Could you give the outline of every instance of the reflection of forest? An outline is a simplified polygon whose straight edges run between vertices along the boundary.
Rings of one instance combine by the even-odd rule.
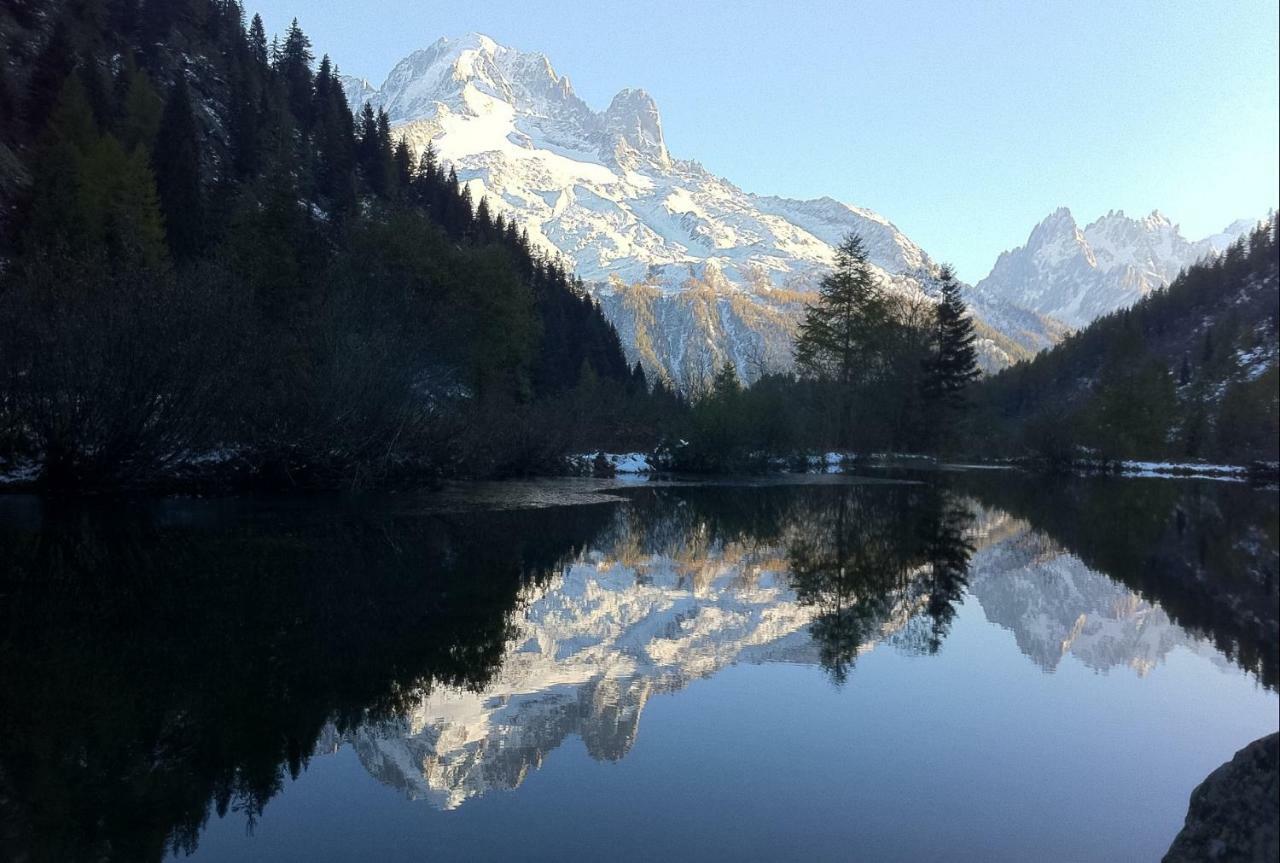
[[[318,502],[262,505],[168,501],[134,508],[61,506],[11,498],[0,500],[0,578],[0,858],[32,861],[159,860],[168,848],[191,849],[211,811],[237,810],[252,819],[281,788],[285,773],[297,775],[327,724],[342,728],[401,714],[437,686],[479,688],[501,663],[517,597],[600,531],[610,510],[600,506],[462,516],[425,516]]]
[[[350,741],[374,776],[447,807],[490,789],[514,787],[569,735],[581,736],[593,758],[619,759],[631,748],[645,700],[737,662],[818,661],[837,682],[848,678],[860,653],[885,640],[917,654],[938,651],[966,592],[978,597],[988,618],[1013,631],[1019,648],[1048,670],[1068,651],[1097,669],[1125,663],[1143,671],[1187,638],[1152,601],[1275,686],[1275,498],[1243,488],[1178,483],[1098,485],[1092,479],[1051,493],[1021,477],[957,475],[942,483],[633,489],[626,503],[440,516],[372,506],[166,503],[125,514],[80,508],[47,509],[11,498],[0,515],[0,551],[6,559],[0,616],[0,852],[33,860],[160,859],[166,847],[192,848],[210,811],[255,814],[312,753]]]

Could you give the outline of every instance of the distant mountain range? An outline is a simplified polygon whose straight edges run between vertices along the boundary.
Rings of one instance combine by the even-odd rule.
[[[618,329],[629,356],[683,384],[705,377],[728,359],[745,379],[791,366],[791,333],[807,299],[831,264],[834,245],[851,230],[862,235],[879,275],[895,290],[928,294],[939,265],[922,249],[879,213],[830,198],[800,200],[752,194],[667,151],[659,108],[644,90],[623,89],[602,113],[586,105],[545,56],[504,47],[482,34],[440,40],[400,61],[379,88],[357,78],[343,78],[345,94],[356,112],[367,102],[387,111],[394,128],[420,153],[429,144],[493,210],[517,221],[541,247],[564,255]],[[1235,222],[1222,234],[1191,244],[1162,215],[1134,221],[1114,212],[1080,231],[1066,210],[1059,210],[1038,226],[1025,247],[1003,254],[990,275],[970,291],[984,366],[995,369],[1059,341],[1064,333],[1165,283],[1183,266],[1227,244],[1253,223]]]
[[[974,287],[977,295],[1001,299],[1080,329],[1102,315],[1127,307],[1156,289],[1167,286],[1182,269],[1202,259],[1220,253],[1255,226],[1255,220],[1238,219],[1221,232],[1195,242],[1184,239],[1177,226],[1157,210],[1142,219],[1129,218],[1121,211],[1112,211],[1081,229],[1068,209],[1061,207],[1035,227],[1024,246],[1000,254],[990,274]]]

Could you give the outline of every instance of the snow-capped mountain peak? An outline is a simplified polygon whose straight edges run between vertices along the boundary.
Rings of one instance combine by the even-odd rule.
[[[1040,266],[1055,266],[1078,257],[1082,258],[1091,265],[1095,263],[1092,253],[1084,236],[1069,209],[1062,207],[1054,211],[1032,230],[1026,248],[1032,249],[1035,260]]]
[[[694,385],[728,359],[744,379],[790,367],[792,334],[805,302],[832,264],[834,246],[849,232],[861,233],[880,276],[894,289],[919,293],[937,267],[921,249],[882,215],[828,197],[807,201],[753,195],[668,151],[660,112],[654,99],[642,89],[624,89],[600,112],[585,104],[545,55],[510,49],[481,34],[440,40],[400,61],[378,89],[355,77],[342,81],[353,110],[368,103],[387,112],[395,130],[419,153],[429,144],[469,187],[474,200],[487,197],[490,210],[522,225],[534,243],[566,257],[618,328],[630,357],[679,384]],[[1030,315],[1017,332],[1037,348],[1047,341]],[[995,366],[1007,362],[1010,356],[988,339],[985,344]]]
[[[664,168],[670,168],[671,159],[665,144],[660,114],[652,97],[645,90],[628,88],[621,91],[616,95],[602,117],[605,132],[615,140],[617,147],[614,154],[620,164],[625,157],[626,151],[630,150]]]
[[[442,39],[400,61],[376,90],[363,79],[343,78],[344,91],[354,111],[367,103],[387,112],[394,129],[420,154],[429,144],[469,187],[473,200],[487,198],[490,211],[524,227],[533,243],[563,258],[586,283],[618,330],[629,358],[683,386],[695,386],[728,360],[744,380],[791,367],[793,330],[819,280],[832,266],[834,247],[849,232],[861,234],[877,273],[892,290],[925,295],[938,266],[887,218],[828,196],[810,201],[755,195],[668,151],[659,106],[643,89],[623,89],[603,111],[588,106],[544,54],[513,49],[481,34]],[[1026,247],[1002,255],[995,271],[968,296],[981,329],[980,351],[988,369],[1053,343],[1063,328],[1050,314],[1077,326],[1166,282],[1201,251],[1187,252],[1175,226],[1157,213],[1137,222],[1116,212],[1081,230],[1065,207],[1038,225]],[[1205,251],[1226,241],[1205,240]]]
[[[429,118],[436,115],[442,105],[455,112],[476,115],[485,112],[488,100],[502,101],[523,114],[592,114],[577,97],[568,78],[558,74],[544,54],[523,52],[500,45],[485,34],[473,33],[457,38],[441,38],[427,48],[414,52],[396,64],[382,85],[374,91],[363,79],[344,78],[343,83],[349,102],[357,109],[367,101],[386,111],[391,121],[397,124]]]
[[[1156,209],[1143,218],[1130,218],[1122,210],[1112,210],[1081,229],[1066,207],[1057,209],[1032,230],[1024,247],[1002,253],[989,275],[975,286],[975,293],[990,299],[1002,299],[1080,328],[1097,317],[1128,306],[1172,281],[1182,269],[1206,256],[1219,253],[1255,224],[1249,220],[1234,221],[1224,232],[1196,242],[1187,241],[1173,221]]]

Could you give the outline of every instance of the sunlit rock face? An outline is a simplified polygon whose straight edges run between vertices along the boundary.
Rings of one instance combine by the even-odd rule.
[[[790,368],[793,328],[822,276],[831,269],[834,247],[850,231],[862,236],[875,271],[891,288],[915,296],[928,294],[938,265],[916,244],[881,214],[830,198],[799,200],[751,194],[704,169],[698,162],[673,157],[667,148],[659,106],[645,90],[624,89],[599,113],[584,103],[544,55],[502,46],[482,34],[440,40],[398,62],[380,88],[354,77],[342,80],[349,104],[358,112],[366,103],[387,111],[394,128],[419,154],[430,145],[470,188],[474,201],[486,197],[491,212],[516,221],[539,248],[564,256],[618,328],[629,356],[680,384],[692,384],[730,360],[747,381],[764,371]],[[993,368],[1057,338],[1056,325],[996,297],[975,302],[983,361]]]
[[[669,695],[736,663],[788,662],[815,665],[823,658],[812,628],[823,608],[800,601],[791,581],[792,551],[800,545],[826,553],[831,529],[798,520],[767,542],[717,540],[708,525],[677,507],[674,516],[640,519],[623,507],[612,528],[544,585],[527,589],[514,615],[502,667],[481,692],[439,688],[398,718],[341,735],[331,729],[322,738],[317,751],[331,751],[349,742],[371,776],[437,808],[452,809],[491,791],[516,788],[571,736],[579,738],[592,758],[609,762],[627,756],[640,732],[641,715],[650,697]],[[1170,622],[1164,612],[1078,561],[1015,518],[966,502],[972,514],[968,536],[976,547],[968,572],[970,591],[989,620],[1012,631],[1019,649],[1045,671],[1054,671],[1068,654],[1098,672],[1125,666],[1145,675],[1176,646],[1213,653]],[[875,608],[855,650],[860,655],[882,644],[917,654],[928,641],[929,566],[912,567],[886,596],[848,595],[849,603]]]

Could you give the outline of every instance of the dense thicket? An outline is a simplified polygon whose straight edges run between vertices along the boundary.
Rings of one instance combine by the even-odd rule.
[[[406,470],[493,472],[531,467],[611,424],[590,411],[577,426],[565,421],[586,390],[616,413],[644,401],[612,327],[564,266],[539,254],[513,224],[491,214],[430,151],[416,161],[405,143],[394,141],[386,115],[368,110],[353,118],[329,58],[318,61],[298,23],[269,44],[259,17],[247,24],[237,0],[73,2],[5,5],[0,22],[8,62],[0,70],[0,192],[3,196],[0,373],[0,453],[35,458],[45,484],[62,487],[110,486],[151,479],[202,452],[233,459],[249,476],[292,482],[352,482]]]
[[[938,275],[936,301],[885,289],[872,270],[860,238],[851,234],[838,247],[834,271],[822,280],[819,294],[799,326],[795,346],[797,373],[766,375],[747,388],[741,386],[731,365],[722,368],[690,410],[669,456],[678,467],[696,470],[729,470],[789,463],[803,465],[808,454],[830,450],[919,452],[952,449],[965,411],[967,386],[977,375],[973,322],[966,312],[950,269],[943,267]]]
[[[1133,307],[1099,319],[1054,348],[985,380],[976,389],[973,434],[967,445],[976,451],[1068,461],[1085,455],[1104,458],[1207,458],[1239,462],[1253,459],[1276,460],[1280,428],[1277,367],[1278,292],[1277,221],[1274,216],[1219,257],[1191,266],[1166,288],[1152,293]]]

